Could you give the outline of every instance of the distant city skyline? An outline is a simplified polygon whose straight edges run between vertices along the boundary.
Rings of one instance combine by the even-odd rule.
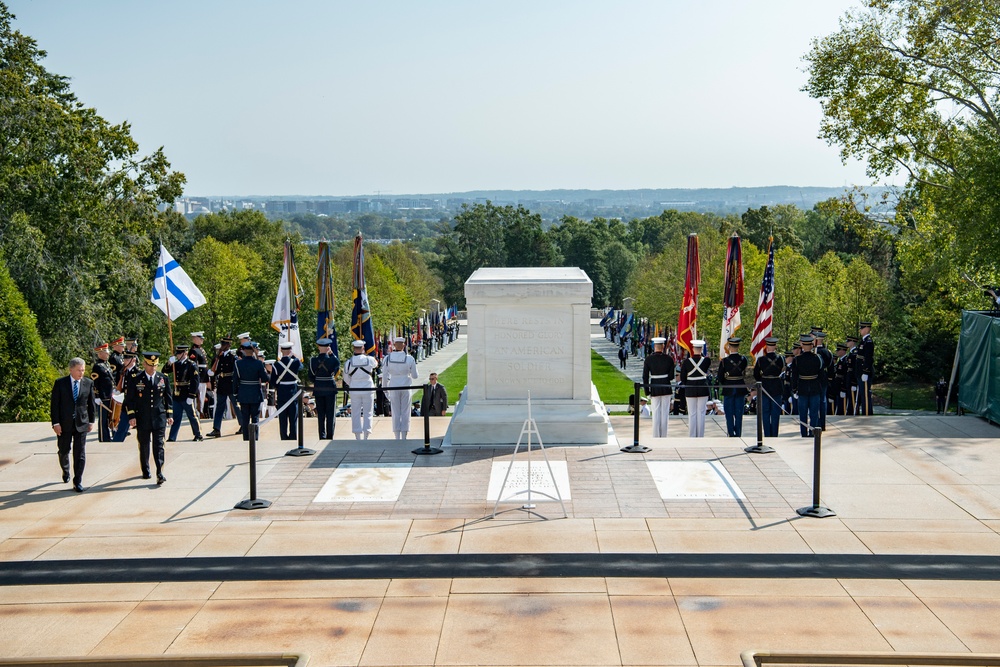
[[[870,183],[860,163],[841,164],[837,149],[818,139],[820,105],[800,90],[807,78],[802,59],[812,39],[831,33],[854,0],[806,3],[783,0],[701,3],[568,1],[540,3],[518,0],[502,3],[425,2],[331,3],[309,0],[288,5],[249,1],[137,3],[123,1],[8,0],[16,29],[38,40],[48,70],[69,77],[77,98],[112,123],[129,122],[143,155],[163,146],[173,168],[188,176],[184,195],[333,196],[411,195],[489,190],[607,190],[752,187],[776,185],[837,187]]]

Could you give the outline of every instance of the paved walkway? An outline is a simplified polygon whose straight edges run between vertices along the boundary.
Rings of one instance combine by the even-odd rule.
[[[834,417],[824,438],[822,502],[838,514],[828,519],[799,518],[794,509],[811,504],[813,447],[786,422],[769,455],[747,455],[742,448],[753,442],[724,438],[724,423],[709,417],[706,439],[688,439],[684,420],[671,420],[669,437],[653,439],[646,420],[639,436],[653,451],[634,456],[609,446],[546,448],[552,463],[565,466],[568,482],[567,519],[556,502],[539,502],[532,513],[506,502],[495,520],[486,492],[495,466],[510,462],[510,447],[452,447],[437,456],[413,456],[419,441],[393,442],[389,418],[377,418],[373,441],[355,442],[346,420],[338,420],[335,439],[318,442],[314,420],[305,424],[313,457],[287,457],[273,422],[264,428],[258,451],[258,496],[274,502],[268,510],[232,510],[248,493],[247,447],[237,436],[168,445],[165,486],[158,488],[139,477],[134,442],[89,445],[83,495],[58,480],[54,438],[47,424],[0,424],[0,657],[170,655],[240,652],[307,652],[313,665],[737,665],[742,650],[999,652],[1000,648],[1000,429],[974,417],[927,416]],[[732,480],[731,494],[664,499],[655,477],[659,465],[705,464]],[[359,472],[347,485],[354,501],[323,502],[321,496],[333,475]],[[421,364],[421,372],[443,369],[454,343]],[[401,475],[405,478],[393,500],[360,500],[376,496]],[[611,417],[616,432],[631,434],[630,418]],[[435,443],[445,434],[447,418],[431,421]]]

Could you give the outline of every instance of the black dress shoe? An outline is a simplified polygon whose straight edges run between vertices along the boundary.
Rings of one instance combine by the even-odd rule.
[[[241,426],[236,432],[237,436],[238,435],[243,433],[243,429]]]
[[[73,488],[75,492],[79,493],[83,493],[84,489],[81,484],[74,484]]]
[[[207,437],[216,438],[221,437],[221,433],[217,430],[211,430],[207,435]]]
[[[62,475],[62,482],[64,483],[69,482],[70,477],[69,473],[64,472]]]
[[[157,477],[157,484],[158,486],[163,484],[166,480],[166,479],[162,474],[158,474]]]
[[[176,442],[176,439],[169,438],[165,441],[168,442]]]
[[[200,435],[196,435],[193,439],[193,441],[197,442],[204,441],[204,437]]]
[[[151,474],[147,472],[142,474],[142,479],[149,479],[151,478]]]

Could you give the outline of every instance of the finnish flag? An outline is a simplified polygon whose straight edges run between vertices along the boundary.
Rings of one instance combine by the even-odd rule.
[[[166,314],[171,321],[175,321],[178,317],[188,311],[205,304],[206,299],[190,278],[161,243],[160,257],[153,284],[151,298],[152,302]]]

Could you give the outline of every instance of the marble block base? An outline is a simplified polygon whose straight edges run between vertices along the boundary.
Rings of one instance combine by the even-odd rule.
[[[527,400],[509,400],[465,401],[466,391],[456,407],[443,442],[444,446],[453,445],[516,444],[528,415]],[[608,444],[610,423],[607,413],[593,388],[591,400],[583,401],[568,399],[531,399],[531,415],[535,422],[543,445],[572,444]],[[537,444],[537,439],[532,435],[532,445]],[[522,446],[528,442],[526,435],[522,440]]]

